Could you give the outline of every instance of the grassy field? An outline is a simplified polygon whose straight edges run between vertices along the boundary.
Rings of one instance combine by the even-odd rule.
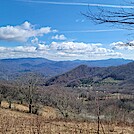
[[[16,112],[15,109],[10,110],[8,109],[4,109],[9,105],[5,102],[3,102],[2,105],[4,108],[0,108],[0,134],[93,134],[97,133],[97,126],[96,122],[91,122],[71,120],[66,120],[58,118],[57,111],[53,108],[49,107],[45,107],[40,111],[42,116],[31,114],[30,114],[23,112],[28,110],[28,108],[26,106],[18,104],[13,104],[17,110]],[[118,125],[119,126],[112,124],[101,124],[100,127],[100,134],[134,134],[134,128],[130,126]]]

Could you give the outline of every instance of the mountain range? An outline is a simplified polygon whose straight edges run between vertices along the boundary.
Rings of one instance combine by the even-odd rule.
[[[23,73],[30,72],[35,72],[40,73],[47,77],[52,77],[57,75],[62,74],[77,67],[78,66],[82,65],[86,65],[89,67],[102,67],[117,66],[129,63],[133,61],[134,60],[120,59],[114,59],[98,60],[94,60],[90,61],[86,60],[82,60],[66,61],[54,61],[43,58],[15,58],[13,59],[1,59],[0,62],[0,78],[4,79],[8,79],[13,78]]]

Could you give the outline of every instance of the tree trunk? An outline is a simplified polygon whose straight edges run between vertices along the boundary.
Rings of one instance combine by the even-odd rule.
[[[11,101],[9,101],[9,109],[11,109]]]
[[[1,104],[3,99],[1,93],[0,95],[0,106],[1,108]]]
[[[32,113],[32,99],[30,97],[29,106],[29,113]]]
[[[21,99],[20,102],[20,104],[23,104],[23,99]]]
[[[2,100],[0,100],[0,108],[1,106]]]

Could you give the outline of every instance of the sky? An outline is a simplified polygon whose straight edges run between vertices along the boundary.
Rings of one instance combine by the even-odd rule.
[[[89,9],[94,12],[97,12],[99,7],[109,10],[118,10],[120,7],[126,10],[133,8],[131,4],[125,2],[125,0],[122,3],[118,0],[109,1],[107,0],[0,0],[0,59],[9,58],[35,57],[41,57],[53,60],[74,60],[78,59],[83,60],[97,60],[113,58],[117,58],[134,59],[134,41],[132,32],[126,29],[122,29],[116,26],[105,24],[97,25],[92,22],[81,13],[86,13]],[[126,45],[126,43],[130,44],[132,45]]]

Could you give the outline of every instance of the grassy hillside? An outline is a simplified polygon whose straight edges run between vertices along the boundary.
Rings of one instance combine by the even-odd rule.
[[[0,134],[17,134],[15,133],[24,134],[60,134],[58,133],[65,134],[84,134],[93,133],[95,134],[97,131],[97,124],[92,122],[86,122],[74,120],[73,120],[53,119],[41,116],[40,116],[13,111],[6,109],[1,109],[0,107]],[[134,129],[133,128],[132,126],[122,125],[108,124],[102,123],[100,129],[100,134],[108,133],[111,134],[122,134],[120,133],[129,134],[133,134]]]

